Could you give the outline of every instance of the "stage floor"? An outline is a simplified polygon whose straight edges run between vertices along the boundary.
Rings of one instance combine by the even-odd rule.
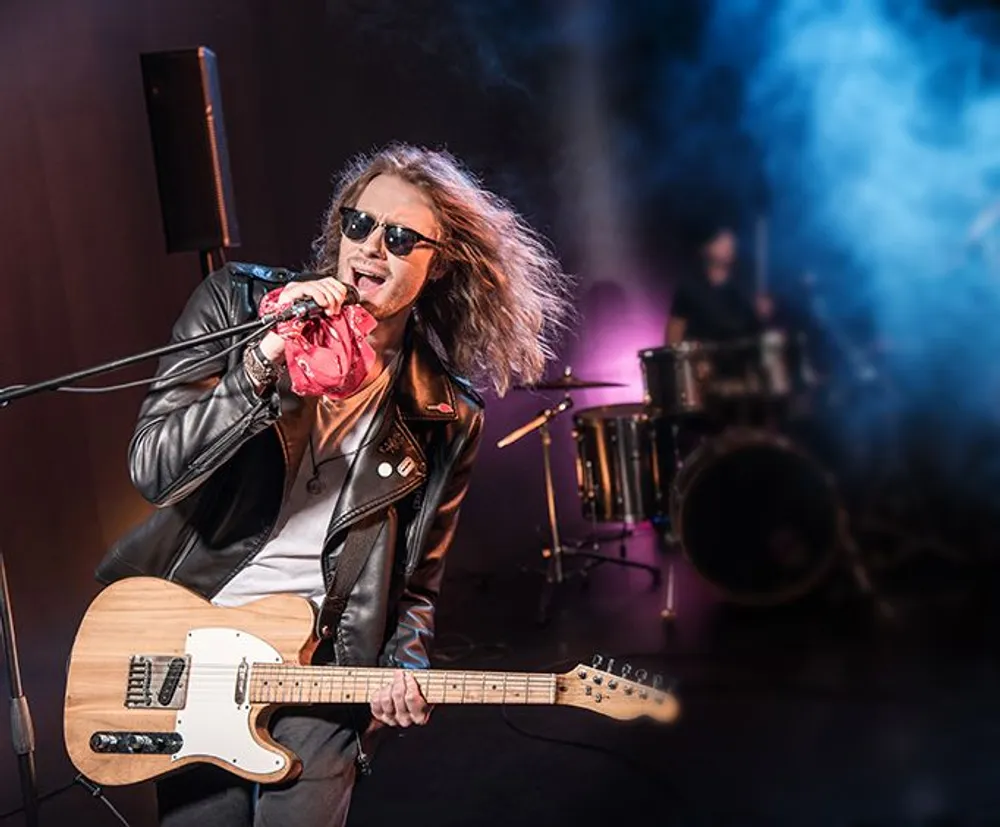
[[[582,711],[557,708],[440,708],[428,728],[400,733],[381,750],[374,774],[357,788],[353,825],[531,825],[621,823],[656,825],[797,825],[851,827],[1000,824],[1000,672],[996,648],[997,612],[988,608],[989,582],[963,579],[954,567],[916,560],[906,569],[882,571],[879,603],[858,598],[850,579],[837,580],[799,603],[766,610],[725,606],[683,559],[665,554],[652,533],[640,530],[629,542],[629,557],[674,567],[676,621],[664,625],[665,583],[652,591],[648,574],[605,565],[591,572],[585,591],[577,579],[562,588],[548,625],[539,628],[535,614],[541,579],[512,567],[484,578],[453,572],[441,613],[441,666],[564,671],[597,653],[675,678],[683,714],[674,724],[622,723]]]
[[[573,708],[438,707],[429,726],[390,733],[375,757],[373,773],[357,786],[350,825],[420,827],[600,824],[852,827],[1000,825],[1000,665],[997,658],[996,577],[911,577],[917,566],[882,580],[895,615],[887,618],[854,592],[849,577],[797,604],[768,609],[728,607],[682,557],[665,554],[654,532],[642,526],[629,541],[628,558],[674,567],[676,620],[663,623],[667,581],[654,589],[646,572],[603,565],[590,573],[586,590],[577,578],[560,588],[548,624],[539,626],[537,608],[543,578],[531,571],[542,559],[528,548],[492,570],[471,571],[461,562],[471,556],[459,551],[447,576],[441,604],[437,667],[564,672],[598,654],[676,679],[682,714],[675,723],[621,722]],[[44,824],[112,824],[111,814],[80,790],[61,795],[44,806]],[[134,827],[152,824],[151,788],[109,789],[108,795]],[[613,542],[602,549],[613,556],[618,550]]]

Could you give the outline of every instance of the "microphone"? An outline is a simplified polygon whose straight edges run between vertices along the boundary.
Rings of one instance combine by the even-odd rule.
[[[265,324],[288,321],[299,319],[308,319],[322,317],[325,313],[325,308],[321,306],[313,299],[309,298],[296,301],[286,308],[280,311],[262,316],[260,320]],[[354,286],[349,284],[344,284],[347,294],[342,303],[342,307],[360,303],[360,294]]]

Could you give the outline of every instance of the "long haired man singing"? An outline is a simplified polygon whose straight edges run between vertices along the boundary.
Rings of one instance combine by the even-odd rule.
[[[162,358],[152,389],[142,403],[128,455],[136,489],[157,509],[111,549],[96,572],[104,584],[131,575],[152,575],[183,584],[219,606],[239,606],[277,592],[301,595],[315,604],[317,645],[313,663],[388,666],[396,676],[365,705],[285,707],[270,720],[271,735],[302,759],[301,775],[290,784],[256,787],[223,770],[204,764],[156,782],[160,824],[183,825],[344,825],[357,772],[368,768],[368,734],[379,727],[424,724],[431,712],[409,670],[427,668],[443,569],[482,435],[484,406],[476,387],[490,386],[501,397],[514,383],[538,381],[570,312],[570,280],[541,239],[506,201],[492,193],[447,152],[394,144],[349,163],[335,189],[307,276],[255,265],[227,264],[200,283],[173,327],[175,341],[233,325],[311,298],[322,310],[321,316],[284,321],[250,346],[225,352],[233,342],[217,341]],[[350,558],[364,561],[346,589],[336,572]],[[359,301],[344,303],[352,286]]]

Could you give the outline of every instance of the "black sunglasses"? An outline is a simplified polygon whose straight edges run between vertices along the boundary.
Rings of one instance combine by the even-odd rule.
[[[385,226],[384,242],[388,251],[399,258],[409,254],[420,241],[437,247],[440,243],[404,226],[379,222],[373,215],[348,207],[341,207],[341,230],[344,236],[353,241],[360,242],[367,238],[378,226]]]

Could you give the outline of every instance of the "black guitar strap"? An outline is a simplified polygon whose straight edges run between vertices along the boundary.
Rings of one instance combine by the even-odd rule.
[[[349,596],[380,533],[384,530],[386,525],[383,514],[377,512],[351,526],[345,539],[344,546],[336,560],[332,582],[328,590],[317,619],[317,633],[320,638],[327,638],[335,634],[336,629],[348,601]]]

